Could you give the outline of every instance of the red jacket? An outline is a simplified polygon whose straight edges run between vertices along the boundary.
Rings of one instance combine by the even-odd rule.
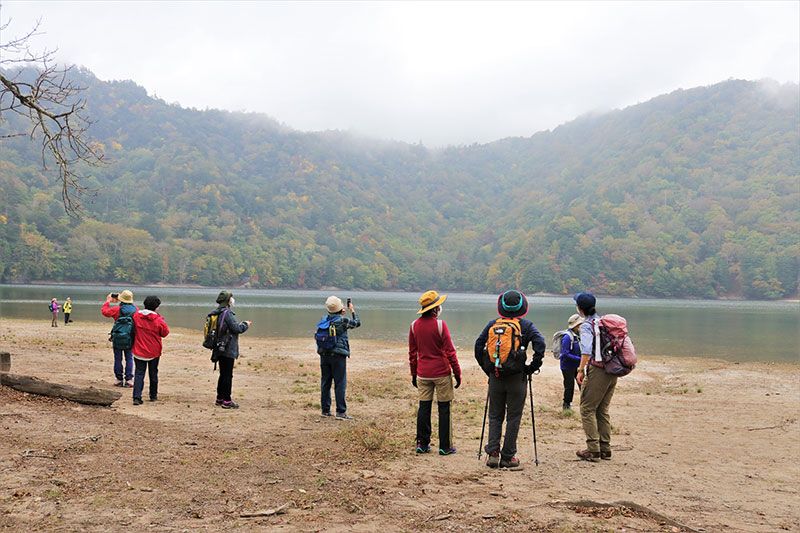
[[[451,371],[460,381],[461,375],[461,370],[448,328],[445,322],[432,317],[422,317],[412,322],[409,334],[409,359],[411,375],[432,379],[450,375]],[[438,325],[441,324],[441,332]]]
[[[112,318],[115,320],[119,318],[121,307],[124,305],[133,307],[134,313],[139,309],[133,304],[122,303],[118,305],[111,305],[108,301],[103,304],[101,308],[101,314],[106,317]],[[126,313],[130,313],[130,311],[126,311]]]
[[[134,313],[133,318],[135,327],[134,342],[132,349],[133,356],[140,359],[152,359],[160,357],[162,350],[162,338],[169,334],[169,329],[162,316],[155,312],[145,309]]]

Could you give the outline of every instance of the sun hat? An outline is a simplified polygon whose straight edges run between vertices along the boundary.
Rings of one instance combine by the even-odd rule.
[[[228,305],[233,295],[230,291],[222,290],[218,295],[215,301],[218,304],[224,305]]]
[[[447,298],[447,295],[442,295],[440,296],[438,292],[434,290],[429,290],[422,294],[418,301],[421,307],[417,314],[421,314],[444,303]]]
[[[498,299],[497,309],[500,316],[507,318],[515,318],[525,316],[528,311],[528,301],[524,294],[516,290],[508,290],[500,295]]]
[[[574,295],[574,300],[576,303],[577,307],[583,311],[587,311],[590,310],[596,306],[596,300],[595,296],[591,293],[585,292],[581,292]]]
[[[578,325],[583,323],[584,319],[578,314],[574,314],[572,315],[571,315],[568,321],[568,329],[572,329]]]
[[[326,299],[325,306],[328,312],[332,314],[341,312],[343,308],[343,304],[340,298],[336,296],[332,295]]]
[[[118,295],[118,300],[124,303],[127,303],[132,304],[133,302],[133,293],[129,290],[124,290]]]

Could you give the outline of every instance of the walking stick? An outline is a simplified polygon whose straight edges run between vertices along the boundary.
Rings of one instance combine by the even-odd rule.
[[[486,421],[488,409],[489,393],[488,384],[487,380],[487,393],[483,420],[481,437],[479,447],[478,454],[478,458],[480,461],[482,454],[482,443],[484,438]]]
[[[537,448],[536,432],[535,425],[535,418],[533,398],[532,377],[530,374],[528,378],[530,394],[531,412],[532,418],[533,444],[534,452],[535,464],[538,468],[539,463]]]

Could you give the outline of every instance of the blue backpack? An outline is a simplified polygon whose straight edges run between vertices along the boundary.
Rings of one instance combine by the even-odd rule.
[[[318,352],[327,352],[331,351],[336,347],[337,341],[336,321],[339,319],[339,316],[331,316],[329,315],[322,318],[317,325],[317,329],[315,335],[315,339],[317,344]]]
[[[134,335],[134,325],[132,315],[125,315],[121,314],[115,321],[109,335],[109,340],[113,343],[113,348],[127,350],[131,349],[133,345]]]

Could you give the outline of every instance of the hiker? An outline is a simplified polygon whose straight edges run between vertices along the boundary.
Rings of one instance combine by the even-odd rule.
[[[523,318],[528,313],[528,302],[524,294],[516,290],[508,290],[498,297],[497,310],[500,317],[489,322],[475,342],[475,358],[488,377],[488,396],[489,435],[485,450],[488,456],[486,465],[492,468],[520,468],[520,461],[515,455],[517,451],[516,442],[527,393],[526,386],[526,377],[538,371],[542,364],[546,341],[531,321]],[[489,352],[509,345],[507,359],[502,364],[494,362]],[[527,346],[532,344],[533,352],[531,362],[526,365]],[[503,419],[507,420],[502,450],[500,444]]]
[[[345,316],[346,311],[340,298],[333,295],[326,299],[325,306],[328,314],[317,324],[318,330],[323,326],[329,328],[332,333],[331,346],[318,344],[317,352],[320,357],[321,379],[321,414],[325,417],[331,417],[331,398],[330,391],[332,382],[334,386],[336,409],[335,416],[336,420],[352,420],[348,413],[345,396],[347,380],[346,371],[347,360],[350,356],[349,340],[347,330],[360,327],[361,323],[352,303],[348,298],[348,309],[351,314],[351,319]]]
[[[610,460],[612,455],[610,441],[612,428],[609,413],[609,406],[614,393],[617,377],[604,372],[601,360],[594,361],[600,357],[598,342],[595,342],[594,324],[600,319],[596,312],[596,298],[592,293],[580,292],[574,298],[579,315],[585,320],[580,327],[580,344],[581,358],[577,372],[577,381],[581,386],[580,407],[582,424],[586,437],[587,448],[576,452],[579,458],[586,461],[597,462],[601,459]],[[593,357],[597,346],[597,357]]]
[[[56,298],[52,298],[49,305],[49,309],[51,313],[51,327],[58,327],[57,321],[58,319],[59,305]]]
[[[129,290],[124,290],[119,293],[111,293],[107,295],[106,300],[101,309],[102,315],[116,320],[108,339],[112,342],[114,357],[114,372],[116,379],[115,386],[132,388],[133,370],[133,358],[132,351],[134,333],[133,316],[138,310],[133,303],[133,293]],[[119,320],[125,317],[130,317],[130,320]],[[123,375],[123,355],[125,362]]]
[[[239,409],[239,404],[233,401],[231,397],[233,370],[235,361],[239,356],[238,335],[248,330],[253,321],[238,322],[232,309],[236,301],[231,292],[223,290],[219,294],[216,299],[218,306],[212,313],[222,315],[219,338],[224,340],[223,346],[217,345],[212,352],[212,360],[218,363],[220,374],[218,379],[216,400],[215,404],[225,409]]]
[[[156,296],[147,296],[143,303],[144,309],[136,312],[133,316],[136,332],[132,350],[135,366],[135,371],[133,393],[133,405],[141,405],[145,373],[149,374],[149,398],[151,402],[157,401],[158,391],[158,366],[162,350],[162,339],[169,334],[169,329],[164,319],[157,311],[161,303],[160,299]]]
[[[72,309],[72,302],[70,297],[67,297],[65,302],[63,306],[64,318],[64,324],[66,325],[72,321],[70,317]]]
[[[439,455],[452,455],[457,451],[453,443],[453,436],[450,403],[454,398],[454,390],[460,387],[462,379],[461,370],[448,328],[445,322],[439,318],[447,295],[439,295],[434,289],[424,293],[418,300],[421,307],[417,314],[423,315],[411,323],[408,337],[411,383],[419,392],[419,406],[417,416],[416,453],[430,453],[431,425],[431,416],[434,391],[436,395],[439,421]]]
[[[580,327],[583,322],[583,320],[579,314],[573,314],[568,321],[568,327],[565,333],[561,339],[560,354],[560,368],[563,378],[564,390],[562,408],[564,410],[571,410],[571,404],[573,399],[577,370],[581,359],[580,342]]]

